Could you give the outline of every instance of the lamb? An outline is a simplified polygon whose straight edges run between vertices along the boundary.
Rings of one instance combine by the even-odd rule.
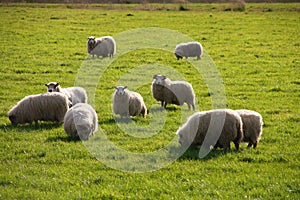
[[[202,45],[198,42],[190,42],[186,43],[181,43],[176,46],[174,53],[177,58],[177,60],[182,59],[184,57],[188,58],[189,57],[197,57],[197,60],[201,59],[201,57],[203,53],[203,49]]]
[[[98,119],[97,115],[95,111],[89,104],[85,103],[78,103],[69,110],[66,114],[64,118],[64,129],[66,133],[70,136],[76,138],[80,137],[79,138],[83,140],[88,140],[92,134],[93,135],[98,129]]]
[[[153,96],[157,101],[161,101],[161,106],[165,108],[166,108],[167,104],[173,104],[182,106],[185,103],[187,103],[189,109],[190,109],[192,105],[193,110],[195,110],[195,96],[193,88],[191,84],[185,81],[171,81],[170,79],[163,75],[154,75],[153,77],[154,81],[152,83],[152,92]]]
[[[33,121],[37,124],[39,120],[44,121],[63,122],[64,117],[69,108],[69,101],[65,94],[59,93],[50,93],[46,93],[27,96],[17,103],[9,112],[8,116],[10,120],[13,125],[29,123],[31,124]]]
[[[142,114],[145,119],[147,114],[147,109],[144,102],[143,98],[139,93],[131,91],[127,89],[127,86],[115,86],[116,91],[114,92],[113,99],[113,113],[118,114],[122,117],[136,116],[140,114]]]
[[[186,146],[193,145],[193,146],[202,145],[206,144],[208,148],[212,145],[215,149],[218,147],[226,149],[230,149],[230,142],[233,141],[237,150],[239,149],[239,145],[243,138],[243,127],[241,118],[238,113],[233,110],[227,109],[218,109],[216,110],[198,112],[194,113],[181,128],[178,129],[176,134],[179,136],[179,142],[182,146]],[[223,124],[223,127],[220,126]],[[217,134],[220,133],[220,135]]]
[[[241,116],[243,124],[243,131],[244,135],[243,142],[249,142],[248,145],[249,148],[253,145],[254,150],[256,148],[259,141],[262,133],[262,129],[263,123],[262,116],[257,112],[250,110],[243,109],[241,110],[236,110],[237,113]]]
[[[116,51],[116,43],[113,37],[109,36],[104,36],[100,38],[95,38],[94,36],[90,36],[88,39],[87,44],[87,49],[88,53],[94,57],[95,54],[98,58],[101,57],[112,57],[115,55]]]
[[[58,82],[50,82],[47,84],[44,85],[48,88],[48,92],[60,92],[66,95],[70,101],[71,102],[71,106],[73,106],[78,103],[87,103],[87,94],[84,88],[80,87],[76,87],[62,88]]]

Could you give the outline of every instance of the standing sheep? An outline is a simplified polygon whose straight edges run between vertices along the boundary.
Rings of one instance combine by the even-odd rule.
[[[63,122],[64,117],[66,112],[67,112],[69,107],[69,103],[68,99],[65,94],[59,93],[42,93],[44,94],[31,95],[24,98],[20,101],[10,110],[8,116],[10,120],[13,125],[29,123],[35,122],[37,124],[39,120],[44,121]]]
[[[87,103],[87,95],[85,89],[81,87],[76,87],[62,88],[58,82],[50,82],[47,84],[44,85],[48,88],[48,92],[60,92],[65,94],[68,98],[72,104],[70,105],[73,106],[78,103]]]
[[[244,135],[243,142],[249,142],[247,147],[251,147],[253,145],[254,150],[255,149],[260,139],[262,132],[262,128],[263,122],[262,117],[259,113],[254,111],[248,110],[242,109],[244,110],[236,110],[237,113],[241,116],[243,124],[243,131]]]
[[[144,118],[146,117],[147,113],[147,109],[144,102],[143,98],[139,93],[131,91],[127,89],[127,86],[115,86],[116,91],[115,92],[113,98],[113,113],[118,114],[122,117],[136,116],[140,114],[142,114]]]
[[[157,101],[161,101],[161,106],[165,108],[166,108],[167,104],[173,104],[182,106],[185,103],[187,103],[189,109],[190,109],[192,105],[193,110],[195,110],[195,96],[193,88],[191,84],[185,81],[171,81],[170,79],[163,75],[154,75],[153,77],[154,81],[152,83],[152,92],[153,96]]]
[[[90,136],[94,134],[98,129],[98,119],[97,115],[95,111],[89,104],[83,103],[78,103],[69,110],[66,114],[64,118],[64,129],[67,134],[73,137],[78,137],[83,140],[88,140]]]
[[[201,57],[203,53],[203,49],[202,45],[198,42],[190,42],[186,43],[181,43],[176,46],[174,53],[177,58],[177,60],[182,59],[184,57],[188,58],[189,57],[197,57],[198,60],[202,58]]]
[[[100,38],[96,38],[93,36],[92,36],[88,38],[87,45],[87,49],[88,53],[92,55],[94,59],[94,55],[95,55],[99,58],[100,57],[112,57],[115,55],[116,51],[116,43],[113,37],[109,36],[104,36]]]
[[[225,150],[230,148],[230,142],[233,141],[235,145],[236,149],[239,149],[239,145],[242,140],[243,136],[242,129],[242,122],[241,118],[238,113],[232,110],[228,109],[219,109],[208,111],[198,112],[189,117],[187,121],[182,127],[177,130],[177,134],[179,137],[179,143],[184,146],[191,145],[202,145],[204,141],[205,137],[208,137],[208,146],[212,145],[215,148],[219,147]],[[223,123],[223,127],[218,126]],[[220,134],[218,138],[218,133]]]

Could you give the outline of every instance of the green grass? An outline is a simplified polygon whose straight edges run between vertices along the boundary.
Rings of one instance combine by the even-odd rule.
[[[202,199],[299,199],[300,195],[299,161],[300,129],[300,79],[299,4],[247,4],[246,12],[223,12],[224,5],[213,4],[189,5],[190,11],[180,12],[175,9],[156,11],[129,10],[125,8],[117,10],[109,10],[92,5],[87,9],[73,9],[69,6],[61,5],[31,4],[19,4],[12,6],[3,4],[0,8],[0,30],[1,34],[0,53],[0,112],[0,199]],[[263,136],[256,150],[246,148],[247,144],[242,144],[240,152],[233,150],[226,152],[219,150],[213,151],[204,159],[197,159],[198,149],[190,149],[178,159],[161,169],[146,173],[132,173],[110,168],[88,151],[84,143],[68,138],[63,129],[63,125],[44,122],[37,125],[25,125],[11,126],[7,114],[10,108],[25,96],[46,91],[45,83],[58,80],[62,86],[73,86],[84,62],[94,62],[97,66],[97,60],[84,61],[88,58],[86,50],[86,40],[88,36],[116,35],[124,31],[146,27],[159,27],[178,31],[200,42],[215,63],[224,83],[228,108],[236,109],[245,108],[255,110],[261,113],[264,119]],[[170,105],[166,112],[168,116],[161,131],[153,137],[145,138],[137,138],[124,133],[115,122],[111,110],[111,99],[114,85],[128,81],[124,75],[139,68],[135,66],[157,64],[171,66],[187,80],[193,84],[199,104],[198,110],[210,110],[212,102],[209,90],[202,76],[197,74],[189,62],[185,60],[179,61],[169,52],[150,49],[142,49],[122,55],[104,72],[96,90],[94,105],[99,117],[99,125],[115,145],[131,152],[149,153],[160,149],[169,144],[178,128],[192,112],[187,110],[187,106],[179,107]],[[150,84],[153,78],[149,76],[149,83],[136,89],[142,94],[147,105],[155,110],[160,105],[151,97]],[[138,117],[133,120],[138,126],[147,127],[151,122],[155,113],[150,113],[147,118]],[[127,160],[120,153],[109,158],[122,162]],[[129,82],[134,85],[134,79]],[[134,16],[127,16],[130,12]]]

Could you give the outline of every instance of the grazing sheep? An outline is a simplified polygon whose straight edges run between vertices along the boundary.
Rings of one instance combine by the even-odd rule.
[[[242,129],[242,122],[241,118],[238,113],[232,110],[228,109],[220,109],[208,111],[198,112],[189,117],[187,121],[182,127],[178,129],[177,134],[179,137],[179,143],[184,146],[187,146],[191,144],[196,146],[203,144],[205,137],[211,138],[207,141],[209,146],[212,145],[216,148],[218,147],[226,149],[230,149],[230,142],[233,141],[235,145],[236,149],[239,149],[239,145],[242,140],[243,136]],[[223,127],[217,126],[223,123]],[[220,133],[220,135],[217,134]]]
[[[68,110],[69,106],[69,101],[65,94],[59,93],[42,93],[44,94],[31,95],[24,98],[15,105],[9,112],[8,116],[10,120],[13,125],[29,123],[35,122],[37,124],[39,119],[41,121],[46,121],[63,122],[65,114]]]
[[[113,37],[109,36],[104,36],[100,38],[96,38],[93,36],[92,36],[88,38],[87,45],[87,50],[89,54],[90,54],[94,57],[95,54],[98,58],[101,57],[112,57],[115,55],[116,51],[116,43]]]
[[[249,142],[247,147],[251,147],[253,145],[254,150],[255,149],[260,139],[262,132],[262,128],[263,122],[262,117],[259,113],[254,111],[248,110],[242,109],[244,110],[236,110],[237,113],[241,116],[243,124],[243,131],[244,135],[243,142]]]
[[[176,46],[174,53],[177,58],[177,60],[182,59],[184,57],[188,58],[189,57],[197,57],[198,60],[201,59],[202,53],[203,55],[203,50],[202,45],[198,42],[190,42],[186,43],[181,43]]]
[[[122,117],[136,116],[140,114],[142,114],[144,118],[146,117],[147,113],[147,109],[144,102],[143,98],[139,93],[131,91],[127,89],[127,86],[115,86],[116,91],[115,92],[113,98],[113,110],[115,114],[119,114]]]
[[[72,104],[70,105],[73,106],[78,103],[87,103],[87,95],[85,89],[81,87],[76,87],[62,88],[58,82],[50,82],[47,84],[44,85],[47,86],[48,90],[48,92],[60,92],[65,94],[69,99]]]
[[[154,75],[153,77],[154,81],[152,83],[152,92],[153,96],[157,101],[161,101],[161,106],[165,108],[166,108],[167,104],[173,104],[182,106],[185,103],[187,103],[189,109],[190,109],[192,105],[193,110],[195,110],[195,96],[193,88],[191,84],[185,81],[171,81],[170,79],[163,75]]]
[[[78,137],[83,140],[88,140],[90,136],[94,134],[98,129],[98,119],[97,115],[95,111],[89,104],[85,103],[78,103],[69,110],[66,114],[64,118],[64,129],[67,134],[73,137]]]

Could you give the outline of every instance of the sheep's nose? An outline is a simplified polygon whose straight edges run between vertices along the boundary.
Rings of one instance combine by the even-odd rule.
[[[48,90],[48,92],[52,92],[52,90]]]

